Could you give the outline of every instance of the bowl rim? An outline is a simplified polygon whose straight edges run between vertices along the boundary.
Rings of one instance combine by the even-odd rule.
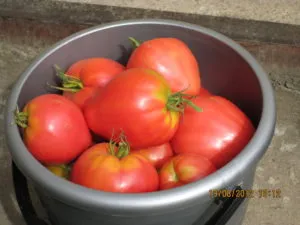
[[[267,149],[274,133],[276,118],[275,100],[274,96],[273,89],[267,75],[259,64],[250,53],[236,42],[220,33],[201,26],[175,20],[157,19],[135,19],[131,20],[123,20],[99,25],[88,28],[75,33],[59,41],[41,54],[34,60],[20,76],[14,85],[7,101],[5,116],[5,132],[6,142],[14,161],[23,173],[32,180],[38,189],[51,193],[51,196],[59,201],[84,209],[99,209],[107,211],[121,214],[125,213],[129,213],[133,211],[141,213],[154,213],[161,214],[163,210],[173,210],[185,207],[196,200],[203,199],[209,200],[209,190],[214,189],[221,189],[225,187],[229,187],[236,182],[240,182],[239,178],[243,177],[244,172],[255,166]],[[10,123],[13,121],[13,112],[18,101],[18,97],[25,82],[37,65],[58,49],[72,41],[100,31],[124,26],[141,25],[163,25],[187,28],[204,34],[218,40],[231,48],[246,61],[257,76],[262,93],[263,98],[263,102],[261,118],[256,131],[253,137],[247,145],[236,157],[223,167],[214,173],[196,182],[180,187],[168,190],[149,193],[129,194],[111,193],[93,190],[85,187],[80,186],[64,180],[54,175],[41,165],[27,150],[20,136],[17,126]]]

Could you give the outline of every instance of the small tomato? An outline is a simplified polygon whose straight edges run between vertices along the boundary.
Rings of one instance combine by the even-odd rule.
[[[171,160],[164,164],[160,171],[159,175],[160,181],[160,190],[163,190],[177,187],[182,186],[189,183],[194,182],[209,175],[210,174],[216,171],[216,167],[206,158],[200,155],[195,154],[191,153],[181,153],[172,158]]]
[[[139,154],[140,154],[150,161],[155,168],[160,169],[163,164],[171,158],[174,154],[172,149],[170,143],[166,143],[161,145],[147,148],[138,150],[132,150],[132,152]]]
[[[50,171],[57,176],[62,178],[67,179],[69,178],[69,174],[70,168],[68,165],[64,164],[59,164],[61,165],[47,165],[46,168]]]
[[[125,70],[125,67],[119,63],[111,59],[105,58],[89,58],[78,61],[70,66],[68,70],[64,73],[57,68],[57,73],[59,77],[62,81],[62,87],[53,87],[63,91],[63,95],[77,104],[82,109],[86,102],[97,93],[97,89],[103,87],[112,79],[121,72]]]

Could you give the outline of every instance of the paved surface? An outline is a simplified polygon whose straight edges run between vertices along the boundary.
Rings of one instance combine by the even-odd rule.
[[[249,42],[241,42],[258,60],[269,74],[274,86],[276,92],[278,116],[275,136],[269,149],[259,164],[256,175],[254,189],[281,189],[281,198],[251,199],[244,223],[243,225],[299,225],[300,217],[298,210],[300,206],[300,153],[299,149],[300,125],[300,46],[296,46]],[[42,51],[59,39],[86,26],[77,26],[61,25],[57,24],[49,25],[40,24],[33,21],[5,21],[0,19],[0,106],[0,134],[3,133],[3,113],[5,102],[11,86],[21,72],[31,61],[36,56]],[[14,199],[10,173],[10,157],[5,147],[3,135],[0,135],[0,225],[24,225],[17,209]]]
[[[132,7],[148,9],[152,9],[177,12],[192,13],[203,15],[222,16],[233,18],[247,19],[254,20],[276,22],[294,24],[300,24],[300,16],[299,12],[300,8],[300,0],[187,0],[183,1],[171,0],[159,0],[161,1],[153,0],[58,0],[56,1],[69,2],[81,2],[104,5]]]
[[[185,1],[179,4],[180,0],[175,2],[179,5],[176,12],[172,11],[166,11],[175,4],[173,0],[171,4],[166,4],[166,0],[160,1],[162,3],[156,4],[148,4],[154,1],[147,1],[144,8],[133,8],[139,4],[133,4],[139,2],[143,3],[146,1],[130,1],[126,4],[117,6],[112,6],[111,4],[125,1],[107,1],[108,5],[91,4],[85,3],[86,1],[73,0],[74,2],[44,0],[0,0],[0,15],[5,17],[20,18],[57,23],[84,24],[89,25],[94,24],[98,24],[115,21],[133,19],[143,19],[147,18],[156,19],[167,19],[178,20],[199,25],[216,30],[237,40],[248,40],[275,43],[280,43],[300,45],[300,26],[293,24],[280,24],[268,21],[248,20],[253,17],[245,19],[238,18],[233,15],[221,16],[213,16],[208,13],[202,13],[202,11],[193,14],[194,10],[209,5],[199,3],[205,1]],[[267,15],[276,15],[279,19],[279,14],[272,10],[273,3],[259,10],[264,10]],[[294,4],[293,9],[288,11],[293,18],[297,18],[300,14],[294,12],[299,4]],[[216,3],[211,5],[213,9],[217,10],[222,5],[220,0],[210,1]],[[286,3],[284,7],[280,3],[277,8],[283,12],[292,6]],[[152,9],[154,5],[160,5],[164,11]],[[245,12],[243,10],[233,8],[231,13],[238,12]],[[187,6],[193,2],[198,5],[194,7]],[[259,15],[257,9],[255,9],[253,15]],[[50,35],[56,35],[54,31],[49,31]],[[272,0],[259,0],[268,2]],[[244,1],[248,4],[252,1]],[[297,0],[287,0],[291,2]],[[257,5],[258,9],[261,6]]]

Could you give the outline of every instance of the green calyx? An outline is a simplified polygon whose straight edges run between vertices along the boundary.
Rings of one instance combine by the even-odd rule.
[[[71,165],[65,164],[61,164],[57,165],[57,166],[68,173],[71,171]]]
[[[121,159],[125,157],[129,154],[130,150],[130,147],[128,142],[127,142],[125,137],[123,133],[121,133],[119,139],[120,140],[115,140],[111,139],[109,143],[108,151],[109,153],[110,154],[117,157],[117,158]],[[117,152],[116,150],[117,148]]]
[[[132,37],[127,38],[130,40],[134,49],[138,48],[141,44],[141,41],[139,41],[136,39]]]
[[[84,86],[81,80],[80,79],[66,74],[56,65],[55,66],[56,74],[62,82],[62,87],[59,87],[47,84],[50,86],[50,87],[58,90],[70,92],[75,93],[81,90]]]
[[[14,117],[15,123],[19,126],[23,128],[27,128],[28,124],[28,113],[26,112],[20,112],[18,106],[14,114]]]
[[[63,164],[54,165],[56,164],[52,165],[45,165],[47,169],[51,171],[54,174],[65,179],[69,179],[70,174],[71,170],[71,165]]]
[[[172,173],[173,177],[172,175],[173,181],[178,182],[179,180],[179,178],[175,170],[174,163],[173,161],[172,163],[172,167],[171,165]]]
[[[116,155],[119,159],[120,159],[128,155],[130,150],[130,148],[127,142],[124,142],[122,141],[118,143],[118,151]]]
[[[166,106],[168,110],[177,112],[184,113],[185,108],[188,106],[192,107],[192,108],[198,112],[202,112],[202,109],[193,103],[191,100],[192,99],[198,96],[194,96],[182,93],[185,91],[180,91],[175,93],[174,93],[169,96],[168,99]]]

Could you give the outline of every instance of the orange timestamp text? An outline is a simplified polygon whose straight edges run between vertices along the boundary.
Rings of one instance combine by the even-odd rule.
[[[209,190],[209,196],[212,198],[221,198],[219,197],[228,198],[281,198],[281,189],[249,189],[247,190],[243,189],[239,190],[219,189],[212,189],[214,190]]]

